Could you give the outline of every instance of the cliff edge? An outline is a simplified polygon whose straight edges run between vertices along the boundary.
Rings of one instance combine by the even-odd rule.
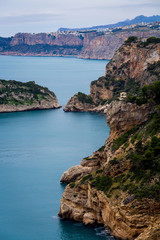
[[[158,80],[159,65],[153,66],[153,72],[152,69],[152,65],[156,62],[160,61],[160,38],[156,38],[152,37],[143,42],[139,40],[135,37],[130,37],[115,53],[113,57],[110,62],[106,65],[105,75],[101,77],[97,80],[91,82],[90,87],[90,94],[88,95],[81,93],[76,94],[69,100],[67,104],[64,108],[64,111],[86,111],[101,112],[105,112],[108,103],[113,100],[119,100],[120,94],[122,92],[124,92],[130,97],[138,94],[139,89],[146,84],[150,84],[157,80]]]
[[[115,54],[109,65],[106,68],[106,76],[95,82],[94,98],[94,102],[99,108],[99,92],[103,95],[103,88],[112,91],[112,96],[106,98],[108,102],[105,106],[105,111],[107,114],[107,122],[110,128],[110,134],[104,145],[90,156],[81,160],[81,165],[71,168],[62,175],[61,181],[69,183],[66,188],[62,196],[59,215],[64,218],[82,222],[87,225],[103,224],[108,231],[118,238],[122,239],[139,240],[146,239],[148,240],[159,239],[160,233],[160,96],[160,61],[159,43],[148,42],[144,43],[140,42],[133,38],[128,40]],[[126,89],[125,95],[120,98],[119,94]],[[125,57],[126,62],[121,61]],[[102,84],[100,88],[98,84]]]

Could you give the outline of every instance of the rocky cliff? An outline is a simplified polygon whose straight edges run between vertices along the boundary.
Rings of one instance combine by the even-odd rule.
[[[59,104],[55,94],[47,89],[47,88],[39,86],[40,85],[35,84],[35,82],[30,82],[24,83],[16,81],[10,80],[11,81],[0,80],[0,112],[10,112],[25,111],[30,110],[47,109],[51,109],[58,108],[62,107]]]
[[[96,36],[93,38],[89,38],[89,33],[88,35],[86,34],[85,36],[82,50],[78,56],[79,58],[100,59],[111,59],[113,56],[116,50],[119,49],[119,48],[129,36],[135,36],[139,38],[146,39],[152,36],[159,37],[160,37],[160,32],[156,31],[142,31],[144,30],[138,31],[134,31],[130,30],[132,31],[123,31],[115,33],[108,34],[106,35]]]
[[[111,81],[113,85],[113,90],[109,84],[110,91],[112,91],[111,103],[106,104],[105,109],[107,116],[107,122],[110,128],[110,132],[109,137],[101,148],[94,152],[92,156],[82,159],[80,166],[72,167],[62,175],[61,181],[69,183],[66,188],[62,196],[59,215],[64,218],[82,222],[87,225],[103,224],[107,230],[115,236],[121,239],[139,240],[146,239],[148,240],[159,239],[160,233],[160,136],[160,68],[158,59],[153,53],[154,62],[150,62],[147,68],[143,68],[146,59],[150,59],[150,55],[145,55],[147,53],[157,51],[157,43],[151,45],[146,43],[146,53],[144,48],[141,53],[146,56],[139,56],[140,50],[134,51],[138,43],[128,42],[123,47],[123,51],[116,52],[109,66]],[[142,70],[138,75],[135,67],[135,73],[132,73],[132,67],[121,73],[134,74],[137,80],[133,82],[124,77],[123,83],[123,90],[126,82],[130,82],[132,91],[127,99],[117,100],[114,99],[114,91],[117,74],[118,69],[111,68],[115,63],[114,59],[117,59],[117,55],[119,56],[118,61],[123,57],[125,48],[129,50],[133,48],[133,54],[136,60],[142,62],[137,59],[143,59]],[[146,82],[142,77],[142,83],[140,78],[143,72],[145,76],[148,76]],[[124,70],[129,65],[123,65]],[[119,72],[121,72],[121,61]],[[127,55],[126,59],[130,60]],[[109,77],[107,75],[107,83]],[[96,88],[94,92],[96,95]],[[149,84],[144,86],[145,83]]]
[[[110,100],[118,100],[120,96],[120,92],[126,92],[129,97],[138,94],[139,89],[146,84],[150,84],[157,80],[158,80],[159,74],[160,64],[154,65],[155,61],[157,64],[160,60],[160,38],[150,38],[145,42],[137,41],[136,38],[129,38],[130,40],[125,42],[115,53],[113,57],[106,67],[105,75],[101,77],[97,80],[91,82],[89,95],[81,94],[77,94],[72,97],[64,108],[65,111],[94,111],[101,112],[105,111],[107,105]],[[90,99],[89,106],[87,100]]]
[[[1,39],[0,46],[0,53],[4,55],[20,55],[39,56],[57,56],[74,55],[78,55],[83,45],[83,42],[81,38],[76,36],[72,34],[52,34],[42,33],[36,34],[22,33],[18,33],[13,37],[8,39],[7,45],[6,43],[7,39],[3,39],[3,42]]]
[[[146,39],[152,36],[160,37],[160,31],[155,29],[136,28],[131,30],[123,30],[116,32],[108,32],[107,34],[102,32],[84,32],[77,34],[71,34],[67,33],[63,34],[57,33],[49,33],[51,34],[43,33],[34,34],[26,33],[17,33],[14,37],[8,38],[0,38],[0,54],[9,55],[14,55],[47,56],[61,56],[72,55],[80,57],[78,58],[101,59],[111,59],[114,53],[129,36],[136,36],[140,38]]]

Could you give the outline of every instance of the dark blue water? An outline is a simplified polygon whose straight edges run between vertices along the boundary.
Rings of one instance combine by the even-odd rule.
[[[108,134],[109,130],[106,124],[106,117],[98,114],[84,113],[66,113],[61,109],[58,110],[49,110],[0,114],[0,239],[5,240],[74,240],[91,239],[95,240],[107,238],[99,234],[92,228],[86,227],[82,224],[69,221],[63,221],[57,217],[60,203],[60,199],[64,190],[64,186],[60,184],[59,180],[63,172],[71,166],[79,164],[82,158],[89,155],[103,144]],[[72,58],[20,57],[16,57],[0,56],[0,78],[7,79],[14,79],[24,81],[31,80],[48,87],[55,92],[59,100],[60,104],[64,105],[67,101],[75,92],[80,91],[89,92],[89,85],[90,81],[95,79],[99,76],[103,75],[106,61],[89,61]]]

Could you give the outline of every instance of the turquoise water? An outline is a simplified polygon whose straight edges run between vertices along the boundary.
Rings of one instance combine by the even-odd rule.
[[[109,132],[104,115],[89,113],[66,113],[61,109],[56,110],[50,110],[10,113],[6,113],[0,114],[0,219],[0,240],[74,240],[91,239],[95,240],[108,238],[100,234],[94,229],[90,227],[85,227],[81,224],[70,221],[63,221],[57,217],[60,203],[60,199],[64,190],[64,186],[59,181],[63,172],[71,166],[79,164],[82,158],[89,155],[103,144]],[[103,75],[106,61],[82,60],[73,58],[17,57],[0,56],[0,78],[7,79],[14,79],[24,81],[30,80],[54,90],[59,100],[60,104],[64,105],[67,101],[75,92],[80,91],[89,92],[89,85],[90,81],[95,79],[99,76]]]

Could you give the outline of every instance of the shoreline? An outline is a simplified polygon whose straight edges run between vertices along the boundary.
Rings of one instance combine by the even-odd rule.
[[[38,111],[45,110],[54,110],[62,108],[62,106],[58,106],[60,107],[45,108],[34,108],[36,109],[32,108],[20,110],[15,110],[1,111],[0,109],[0,114],[3,113],[1,114],[5,113],[9,113],[22,112],[32,111],[36,111],[40,110]]]
[[[104,58],[94,58],[82,57],[84,58],[77,56],[79,55],[62,55],[46,54],[32,54],[28,53],[26,54],[20,53],[18,54],[14,52],[6,53],[4,53],[0,52],[0,56],[13,56],[22,57],[20,56],[27,57],[59,57],[74,58],[88,60],[97,60],[110,61],[110,59]]]

